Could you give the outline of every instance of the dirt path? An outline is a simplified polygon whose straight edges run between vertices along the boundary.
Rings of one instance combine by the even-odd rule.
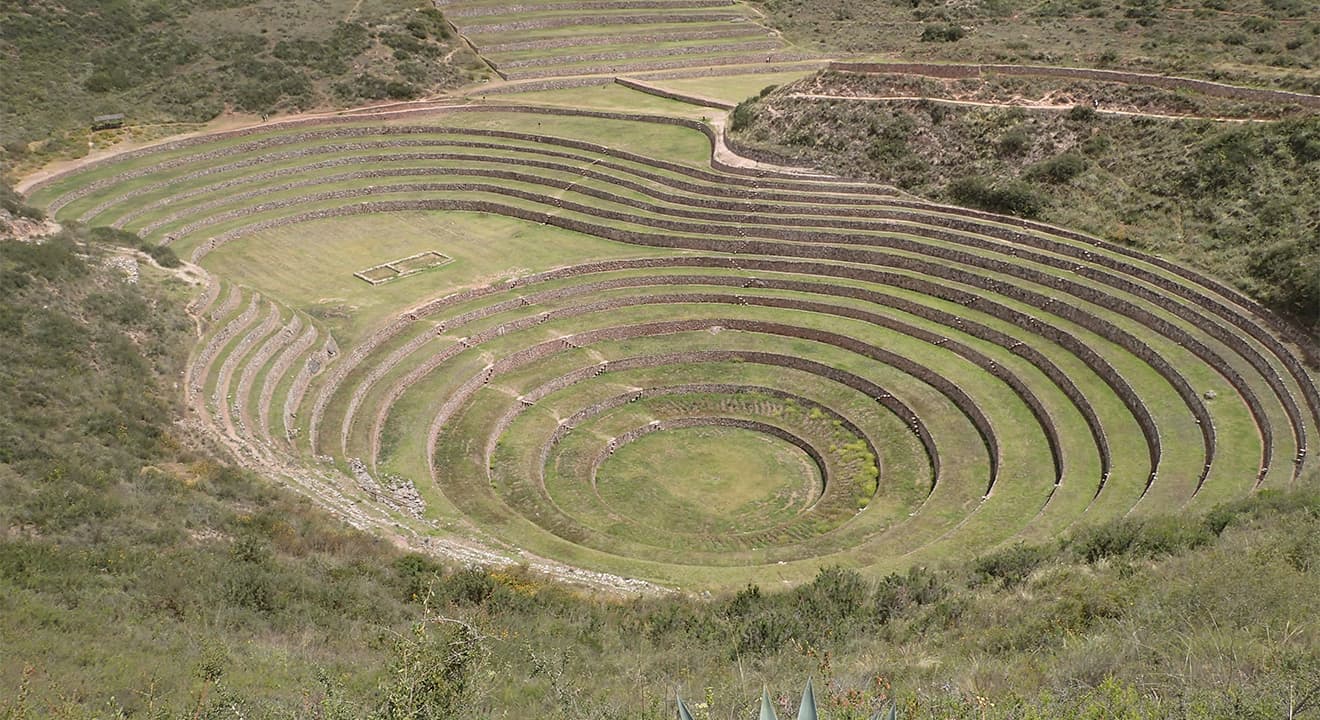
[[[1031,110],[1070,111],[1075,105],[1040,104],[1034,103],[998,103],[924,96],[883,96],[804,93],[790,93],[786,97],[826,100],[840,100],[874,102],[919,101],[923,100],[953,105],[1009,109],[1018,108]],[[1132,116],[1174,120],[1196,120],[1231,123],[1272,123],[1278,120],[1251,118],[1235,118],[1215,116],[1175,115],[1113,109],[1095,108],[1096,113],[1123,116]]]

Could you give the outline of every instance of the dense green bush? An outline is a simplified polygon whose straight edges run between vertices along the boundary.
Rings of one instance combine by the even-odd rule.
[[[750,98],[737,104],[732,112],[729,127],[733,131],[739,131],[749,126],[752,122],[755,116],[755,112],[756,98]]]
[[[46,215],[39,209],[26,205],[21,197],[7,185],[0,185],[0,207],[15,216],[38,220],[44,219]]]
[[[980,581],[999,580],[1005,588],[1016,586],[1026,580],[1035,568],[1045,561],[1047,554],[1044,549],[1019,543],[1008,548],[979,557],[974,563],[973,568]]]
[[[148,253],[156,263],[165,268],[176,268],[181,266],[182,262],[172,248],[164,245],[148,244],[142,244],[139,248]]]
[[[1031,185],[1022,181],[1009,179],[1003,180],[996,180],[982,176],[970,176],[954,180],[949,187],[949,193],[958,202],[982,209],[1026,217],[1036,217],[1046,205],[1046,199]]]
[[[1094,107],[1086,105],[1076,105],[1068,110],[1068,119],[1073,121],[1082,122],[1093,120],[1097,113]]]
[[[1064,183],[1072,179],[1087,169],[1088,162],[1085,156],[1076,152],[1067,152],[1030,166],[1025,173],[1028,178],[1042,180],[1053,183]]]
[[[924,24],[920,38],[924,42],[955,42],[965,37],[966,31],[962,26],[953,23]]]
[[[1010,129],[1001,136],[996,142],[997,152],[1002,156],[1015,157],[1024,154],[1031,146],[1033,142],[1031,134],[1024,128],[1019,126]]]

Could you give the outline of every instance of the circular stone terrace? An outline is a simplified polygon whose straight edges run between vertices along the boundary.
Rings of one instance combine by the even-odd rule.
[[[249,466],[299,489],[349,521],[466,561],[529,563],[575,579],[634,578],[687,589],[798,580],[833,562],[878,573],[1056,535],[1077,525],[1123,516],[1198,510],[1267,487],[1287,487],[1303,469],[1320,421],[1313,348],[1297,331],[1221,282],[1179,265],[1064,229],[916,200],[882,186],[725,164],[712,159],[713,131],[697,120],[510,104],[472,104],[318,118],[184,139],[94,162],[29,188],[30,200],[61,219],[120,227],[173,246],[211,274],[191,306],[201,329],[185,383],[194,417]]]

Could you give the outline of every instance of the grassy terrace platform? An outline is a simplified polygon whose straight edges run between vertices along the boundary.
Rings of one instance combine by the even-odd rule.
[[[504,79],[511,80],[655,71],[679,68],[712,68],[806,60],[815,55],[791,48],[778,34],[759,23],[759,15],[745,4],[728,0],[620,0],[616,2],[493,2],[473,0],[443,4],[442,8],[450,20]]]
[[[86,166],[33,188],[30,199],[62,219],[121,227],[171,245],[215,276],[193,308],[204,324],[187,380],[192,407],[248,463],[299,487],[353,522],[490,561],[531,559],[689,589],[809,578],[821,564],[838,563],[876,573],[967,554],[1123,515],[1196,508],[1294,481],[1320,437],[1313,348],[1250,300],[1186,268],[1057,228],[913,200],[884,187],[713,163],[701,111],[653,97],[654,116],[613,114],[623,89],[590,90],[594,113],[547,106],[487,104],[279,125],[167,144]],[[431,251],[450,261],[373,286],[353,273]],[[460,27],[499,25],[509,5],[470,1],[445,10]],[[580,66],[586,49],[546,43],[546,65]],[[592,17],[673,13],[669,2],[591,10]],[[548,2],[517,21],[572,17],[584,10]],[[691,3],[692,14],[747,13],[741,4]],[[551,23],[530,31],[563,40],[579,34]],[[507,57],[534,60],[539,49],[519,46]],[[711,38],[709,48],[737,46],[729,37]],[[672,81],[697,92],[706,81]],[[528,99],[562,101],[554,90]]]

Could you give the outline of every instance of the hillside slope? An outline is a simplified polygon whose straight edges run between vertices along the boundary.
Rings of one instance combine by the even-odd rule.
[[[800,44],[852,53],[876,54],[911,61],[972,62],[1015,62],[1090,67],[1114,67],[1280,87],[1310,92],[1320,91],[1320,6],[1304,0],[1059,0],[970,0],[955,2],[924,0],[879,0],[863,3],[846,0],[760,0],[769,24]]]
[[[0,2],[0,56],[5,64],[0,79],[0,141],[9,163],[80,155],[92,140],[99,144],[182,131],[167,124],[204,122],[228,110],[254,115],[329,106],[343,107],[374,100],[410,98],[467,82],[482,67],[480,61],[453,39],[441,13],[424,0],[346,0],[278,2],[271,0],[187,0],[179,3],[144,0],[60,0],[56,2]],[[86,131],[95,115],[123,113],[136,129],[89,138]]]
[[[1104,84],[1087,87],[1033,79],[944,81],[891,74],[865,75],[825,71],[743,104],[734,116],[737,140],[840,175],[876,179],[928,198],[1046,220],[1195,264],[1232,282],[1260,300],[1310,326],[1320,321],[1320,206],[1315,203],[1320,152],[1320,117],[1294,108],[1271,108],[1201,99],[1194,95]],[[1296,115],[1280,121],[1223,122],[1196,117],[1232,114],[1252,118],[1257,111]],[[1092,109],[1091,97],[1105,97],[1103,113]]]

